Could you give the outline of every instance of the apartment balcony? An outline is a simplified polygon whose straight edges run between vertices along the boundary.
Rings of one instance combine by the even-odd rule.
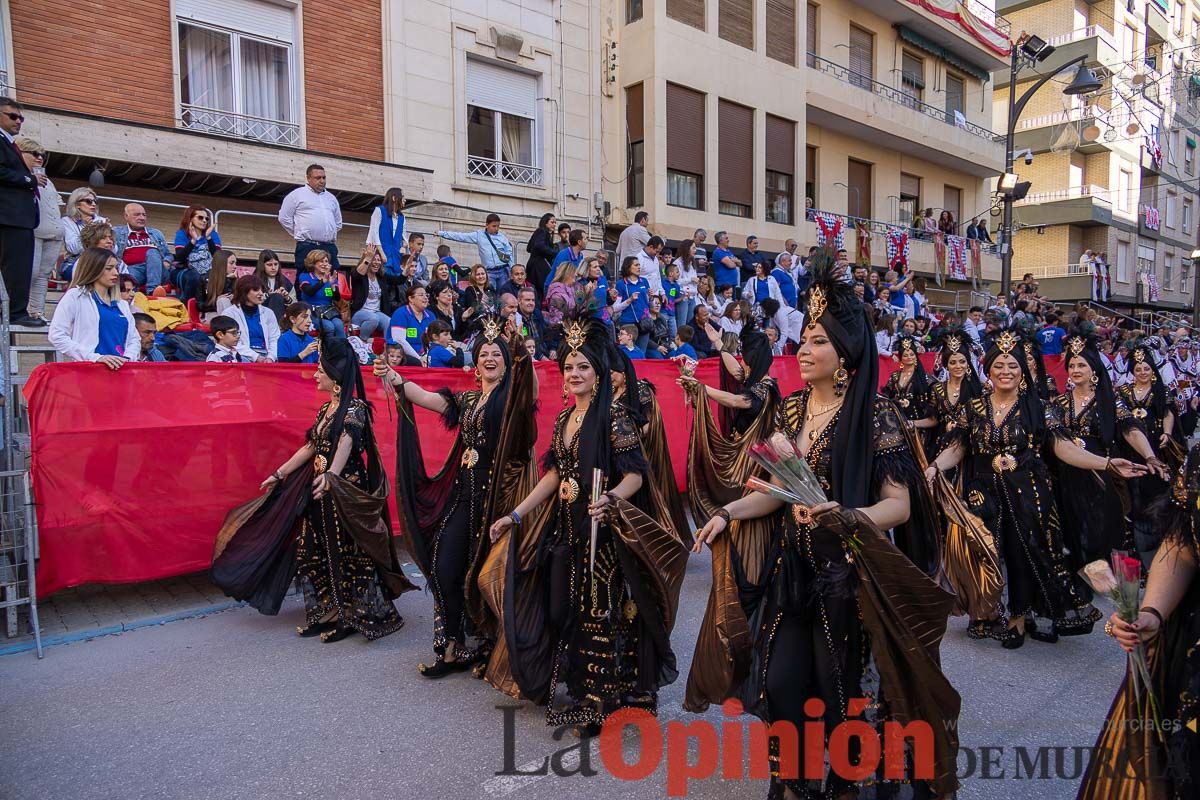
[[[961,115],[927,104],[896,88],[879,82],[809,52],[807,82],[807,118],[810,123],[979,177],[993,176],[1002,172],[1004,160],[1003,142],[989,129],[967,120]]]
[[[1130,122],[1136,119],[1128,110],[1121,108],[1111,110],[1095,104],[1090,104],[1066,110],[1018,120],[1014,137],[1014,148],[1017,152],[1027,148],[1036,154],[1051,151],[1065,124],[1070,124],[1080,131],[1094,125],[1099,129],[1099,135],[1092,141],[1080,140],[1074,149],[1083,154],[1099,153],[1119,147],[1130,148],[1130,136],[1126,129]]]
[[[1049,37],[1046,41],[1055,47],[1056,51],[1045,62],[1032,67],[1023,67],[1018,74],[1018,83],[1032,80],[1040,75],[1052,72],[1067,63],[1082,56],[1086,56],[1088,64],[1112,64],[1120,61],[1118,48],[1113,34],[1100,25],[1092,25],[1062,34]],[[1009,69],[1001,69],[994,74],[994,85],[997,92],[1002,87],[1007,87],[1009,82]]]
[[[301,147],[300,125],[291,122],[275,120],[183,103],[180,107],[178,121],[179,127],[194,131],[290,147]]]
[[[1014,203],[1016,220],[1021,227],[1072,224],[1084,226],[1110,225],[1112,221],[1111,190],[1095,185],[1085,185],[1041,192],[1032,192],[1023,199]]]
[[[955,16],[947,19],[944,2],[936,7],[932,2],[926,6],[922,0],[858,0],[857,5],[899,27],[913,32],[971,65],[988,72],[993,72],[1006,66],[1008,61],[1010,23],[991,7],[977,0],[960,0],[952,6]]]
[[[1167,42],[1171,36],[1168,0],[1148,0],[1145,4],[1145,16],[1147,35],[1147,44],[1152,45]]]

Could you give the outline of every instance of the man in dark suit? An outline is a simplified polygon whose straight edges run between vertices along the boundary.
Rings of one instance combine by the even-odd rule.
[[[21,104],[7,97],[0,97],[0,268],[9,296],[10,324],[37,327],[45,326],[47,322],[30,317],[27,312],[34,248],[34,230],[39,222],[39,209],[37,193],[46,182],[45,175],[33,175],[13,141],[24,121]]]

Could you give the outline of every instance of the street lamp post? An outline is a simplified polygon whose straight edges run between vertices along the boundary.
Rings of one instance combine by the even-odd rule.
[[[1083,95],[1097,91],[1103,84],[1085,64],[1088,56],[1084,55],[1068,61],[1052,72],[1045,74],[1017,99],[1016,86],[1019,71],[1025,63],[1036,64],[1045,59],[1054,48],[1036,37],[1024,37],[1012,46],[1009,87],[1009,104],[1005,148],[1005,175],[1012,175],[1014,166],[1015,129],[1021,113],[1038,90],[1052,79],[1072,66],[1079,65],[1075,77],[1063,93],[1067,95]],[[1003,192],[1003,211],[1001,255],[1002,262],[1000,291],[1006,293],[1011,282],[1013,247],[1013,212],[1014,198],[1011,192]]]

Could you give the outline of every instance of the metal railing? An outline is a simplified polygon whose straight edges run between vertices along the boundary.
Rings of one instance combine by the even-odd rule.
[[[900,228],[906,230],[909,235],[910,244],[922,242],[933,245],[933,234],[904,222],[888,222],[874,219],[862,218],[821,209],[807,209],[805,220],[809,222],[815,222],[815,213],[828,214],[843,221],[847,243],[854,234],[854,225],[859,222],[866,222],[871,234],[883,236],[891,229]],[[994,254],[998,252],[998,245],[994,243],[984,243],[981,248],[983,253]]]
[[[468,156],[467,171],[470,176],[511,183],[534,186],[542,186],[543,174],[542,168],[476,156]]]
[[[1025,272],[1031,273],[1035,279],[1044,279],[1081,276],[1089,275],[1088,267],[1076,263],[1034,266],[1026,268]]]
[[[214,228],[218,228],[222,218],[233,217],[244,217],[266,219],[277,222],[278,218],[276,214],[225,209],[221,209],[214,212],[213,217]],[[262,249],[276,249],[279,245],[261,244],[239,244],[222,240],[222,248],[256,256]],[[342,230],[351,229],[363,229],[364,232],[369,230],[369,225],[357,223],[343,222]],[[280,228],[280,235],[289,238],[286,233]],[[357,260],[357,254],[353,257]]]
[[[0,70],[0,94],[7,95],[9,94],[9,88],[8,74],[6,70]]]
[[[1117,49],[1112,33],[1100,25],[1090,25],[1086,27],[1077,29],[1068,33],[1050,37],[1047,42],[1055,47],[1094,37],[1099,39],[1113,49]]]
[[[1112,190],[1107,188],[1094,185],[1085,185],[1044,192],[1030,194],[1021,200],[1015,202],[1014,205],[1019,206],[1051,202],[1068,199],[1091,198],[1108,202]]]
[[[180,127],[195,131],[292,147],[301,147],[300,125],[294,123],[183,103],[180,105],[179,122]]]
[[[870,92],[892,102],[917,111],[935,119],[989,141],[998,141],[1000,137],[992,131],[974,123],[956,117],[955,112],[930,105],[897,88],[878,82],[871,77],[857,72],[810,52],[807,56],[808,65],[813,69],[830,75],[836,79]]]
[[[959,5],[963,6],[972,16],[990,25],[1005,34],[1011,31],[1011,22],[996,12],[994,8],[989,7],[978,0],[959,0]]]

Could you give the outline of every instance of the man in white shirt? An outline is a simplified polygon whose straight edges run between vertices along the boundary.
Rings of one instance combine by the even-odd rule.
[[[296,188],[285,197],[278,215],[279,223],[297,243],[295,247],[295,262],[298,268],[303,265],[305,256],[312,250],[319,249],[328,252],[333,269],[340,269],[336,240],[343,223],[340,206],[334,196],[326,190],[326,174],[322,166],[314,164],[306,168],[306,185]]]
[[[652,236],[641,250],[635,254],[640,265],[640,276],[646,280],[650,288],[651,296],[664,297],[661,271],[658,256],[665,244],[664,240],[657,236]]]
[[[622,231],[618,240],[617,249],[617,266],[619,271],[620,265],[624,263],[626,257],[637,255],[645,246],[650,239],[651,235],[647,228],[649,215],[647,211],[640,211],[635,214],[634,223]]]

